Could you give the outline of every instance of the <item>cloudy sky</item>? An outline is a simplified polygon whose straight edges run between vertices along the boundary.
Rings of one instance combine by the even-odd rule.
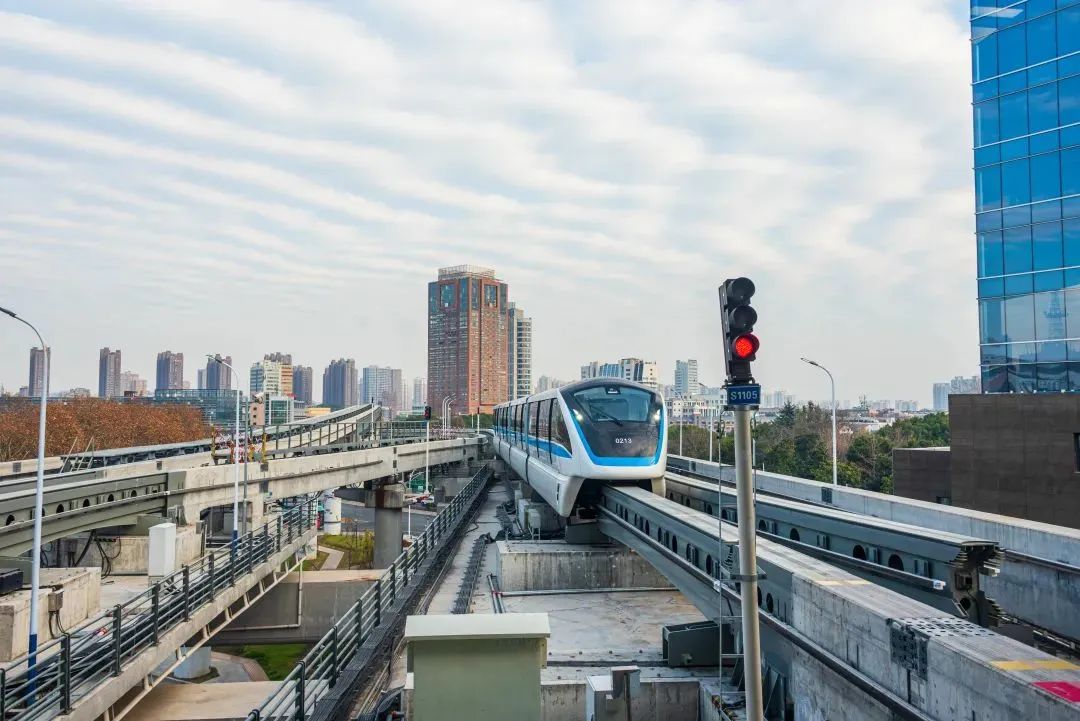
[[[748,275],[758,284],[759,380],[810,399],[828,397],[824,376],[797,361],[804,354],[833,367],[842,397],[930,399],[931,382],[978,371],[966,1],[704,0],[284,2],[245,0],[56,0],[30,3],[0,0],[0,302],[36,322],[54,349],[53,388],[96,387],[98,348],[121,347],[124,366],[152,380],[155,353],[166,348],[186,353],[188,380],[207,351],[230,354],[245,367],[266,352],[281,350],[320,372],[332,356],[403,367],[409,376],[426,373],[425,287],[440,266],[469,263],[494,267],[535,322],[533,373],[572,379],[588,360],[637,356],[657,360],[668,383],[677,358],[698,357],[704,382],[720,383],[722,372],[716,287],[725,276]],[[29,331],[9,321],[0,329],[0,381],[11,389],[27,383]]]

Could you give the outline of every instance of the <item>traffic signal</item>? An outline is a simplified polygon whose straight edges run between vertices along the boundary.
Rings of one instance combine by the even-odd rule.
[[[755,360],[760,341],[752,331],[757,319],[757,313],[750,305],[750,301],[755,291],[754,283],[748,278],[727,279],[719,289],[724,339],[724,349],[728,384],[736,385],[754,383],[749,362]]]
[[[430,405],[426,405],[424,409],[424,420],[427,421],[431,420],[432,413],[432,409]]]

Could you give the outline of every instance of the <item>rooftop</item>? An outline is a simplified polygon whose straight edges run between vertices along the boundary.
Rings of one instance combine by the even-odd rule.
[[[443,279],[469,275],[485,277],[495,279],[495,269],[472,265],[462,265],[439,268],[439,279]]]

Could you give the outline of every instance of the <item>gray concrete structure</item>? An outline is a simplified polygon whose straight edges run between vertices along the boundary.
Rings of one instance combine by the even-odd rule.
[[[278,643],[313,643],[319,640],[384,571],[380,570],[355,570],[298,571],[290,574],[247,612],[215,637],[214,642],[216,647],[235,645]]]
[[[133,708],[169,673],[186,659],[187,655],[197,651],[237,615],[242,613],[287,575],[287,571],[299,563],[297,553],[315,538],[316,530],[311,528],[295,538],[291,544],[285,544],[266,561],[255,566],[250,573],[237,577],[235,584],[220,590],[214,600],[191,612],[190,619],[160,636],[157,645],[149,647],[126,665],[120,673],[81,696],[70,714],[63,717],[67,721],[94,721],[104,715],[123,715]]]
[[[196,521],[208,508],[230,506],[233,500],[234,468],[224,465],[133,475],[123,467],[97,470],[104,478],[77,479],[55,476],[47,482],[45,507],[50,510],[43,519],[43,539],[47,542],[96,528],[133,525],[139,517],[153,514]],[[286,498],[369,482],[375,479],[423,468],[425,461],[424,443],[409,443],[362,450],[279,459],[260,464],[248,463],[249,517],[251,524],[260,524],[263,499]],[[7,518],[7,524],[0,528],[0,555],[18,555],[29,548],[32,538],[33,489],[31,483],[22,480],[7,485],[9,492],[0,497],[0,519]],[[431,465],[466,461],[477,456],[480,440],[474,437],[430,442]]]
[[[755,475],[756,489],[817,503],[825,502],[841,509],[924,527],[993,540],[1006,549],[1005,562],[998,576],[981,579],[987,594],[994,599],[1009,613],[1029,622],[1075,639],[1080,639],[1080,573],[1080,530],[858,489],[828,484],[790,476],[759,471]],[[716,478],[722,474],[724,481],[733,480],[733,470],[727,465],[721,471],[717,464],[671,456],[668,464]]]
[[[42,644],[62,635],[61,628],[73,628],[98,611],[100,603],[101,585],[101,571],[97,568],[83,568],[63,569],[41,568],[41,602],[38,607],[37,630]],[[27,653],[30,623],[30,591],[26,589],[13,592],[0,598],[0,662],[10,661]],[[54,602],[59,604],[59,627],[50,620],[49,608]]]
[[[497,541],[497,571],[501,590],[505,592],[524,591],[623,588],[668,588],[671,583],[644,558],[625,547],[616,545],[598,546],[571,545],[559,540],[547,541]]]
[[[373,564],[376,568],[387,568],[401,554],[403,534],[403,522],[401,509],[404,505],[404,486],[399,483],[377,485],[368,495],[366,501],[367,507],[375,509],[375,544]]]

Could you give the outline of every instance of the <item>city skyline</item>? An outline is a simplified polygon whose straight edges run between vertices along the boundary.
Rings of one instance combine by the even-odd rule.
[[[259,14],[244,3],[184,4],[162,14],[147,5],[103,5],[93,14],[62,5],[22,5],[0,0],[5,109],[0,163],[9,174],[0,215],[0,259],[8,273],[3,302],[34,321],[55,350],[53,387],[95,387],[88,362],[105,343],[120,345],[130,369],[152,380],[154,353],[169,346],[189,355],[190,383],[204,353],[227,348],[243,369],[261,357],[272,317],[274,341],[317,369],[335,356],[425,373],[425,316],[416,296],[435,268],[465,262],[497,267],[535,323],[533,373],[573,379],[583,358],[655,357],[665,378],[677,357],[698,358],[704,383],[721,380],[716,286],[727,276],[747,274],[758,284],[761,380],[809,397],[822,395],[820,377],[797,360],[809,355],[832,367],[841,388],[882,397],[916,397],[926,404],[935,379],[978,372],[971,168],[970,58],[965,5],[914,0],[882,7],[836,2],[830,12],[801,4],[778,12],[763,4],[693,3],[677,13],[660,2],[634,7],[529,5],[491,16],[482,6],[421,8],[405,3],[352,15],[340,7],[283,5]],[[0,381],[22,386],[29,339],[11,330],[0,335]],[[930,319],[914,318],[903,300],[914,286],[937,311]],[[43,293],[33,280],[44,263],[66,282]],[[918,42],[904,42],[895,27],[919,26]],[[278,28],[300,28],[315,42],[299,43]],[[582,318],[585,297],[603,313]],[[551,134],[526,119],[551,117]],[[259,313],[233,319],[235,306]]]

